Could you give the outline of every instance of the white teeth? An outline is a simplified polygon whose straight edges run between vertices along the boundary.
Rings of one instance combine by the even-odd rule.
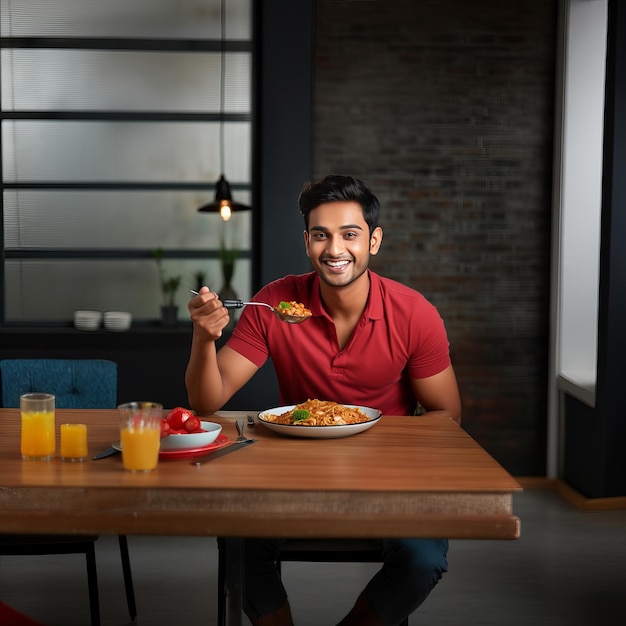
[[[332,267],[338,268],[346,265],[350,262],[346,261],[326,261],[327,264]]]

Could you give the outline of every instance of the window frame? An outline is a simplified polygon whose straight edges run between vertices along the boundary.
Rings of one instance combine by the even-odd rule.
[[[250,1],[251,32],[249,40],[187,39],[92,37],[0,37],[0,49],[59,49],[119,51],[209,53],[246,53],[251,54],[250,113],[229,113],[224,105],[222,112],[194,112],[172,111],[166,112],[117,110],[113,111],[87,110],[3,110],[0,102],[0,146],[2,146],[3,121],[54,120],[113,122],[172,122],[184,124],[190,122],[225,123],[249,122],[251,129],[251,176],[249,184],[230,180],[232,193],[247,191],[255,198],[256,155],[255,92],[256,77],[254,3]],[[214,196],[216,181],[118,182],[77,182],[69,180],[62,182],[32,181],[6,182],[4,178],[2,150],[0,150],[0,234],[3,244],[0,260],[0,326],[41,326],[42,322],[6,321],[6,290],[5,265],[7,261],[36,259],[99,260],[153,259],[154,249],[135,249],[105,248],[100,249],[60,248],[40,248],[6,249],[4,221],[5,217],[4,191],[15,190],[166,191],[206,191],[207,201]],[[167,248],[162,251],[163,259],[220,259],[220,249],[179,249]],[[256,255],[254,235],[245,249],[237,250],[240,259],[253,259]],[[255,290],[255,276],[250,276],[251,284]],[[155,320],[136,320],[140,323],[153,323]],[[252,224],[256,222],[253,208]],[[51,320],[49,324],[60,324]]]

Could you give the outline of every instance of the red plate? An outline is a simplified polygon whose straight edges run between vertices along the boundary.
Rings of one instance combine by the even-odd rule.
[[[172,460],[193,458],[223,447],[229,443],[229,438],[221,433],[215,441],[208,445],[202,447],[176,450],[159,451],[159,460]]]

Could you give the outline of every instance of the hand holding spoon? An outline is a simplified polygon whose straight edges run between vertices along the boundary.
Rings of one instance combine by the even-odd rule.
[[[278,316],[281,321],[292,324],[298,324],[310,318],[310,316],[292,315],[282,312],[277,308],[263,302],[246,301],[238,300],[223,300],[222,303],[225,308],[230,309],[239,309],[248,305],[260,306],[268,308]],[[198,295],[198,291],[190,290],[193,294]]]

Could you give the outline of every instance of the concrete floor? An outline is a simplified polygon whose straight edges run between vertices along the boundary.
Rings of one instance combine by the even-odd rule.
[[[462,626],[579,626],[626,623],[626,511],[580,512],[551,491],[527,491],[514,496],[514,511],[522,520],[521,538],[516,541],[450,541],[449,571],[422,607],[409,619],[410,625]],[[133,537],[129,540],[140,626],[215,626],[217,552],[215,538]],[[84,559],[77,555],[36,557],[2,557],[0,563],[0,599],[49,626],[90,626]],[[282,570],[297,626],[331,626],[341,619],[378,565],[369,564],[339,564],[285,563]],[[102,626],[117,626],[129,624],[116,537],[101,536],[97,544]]]

